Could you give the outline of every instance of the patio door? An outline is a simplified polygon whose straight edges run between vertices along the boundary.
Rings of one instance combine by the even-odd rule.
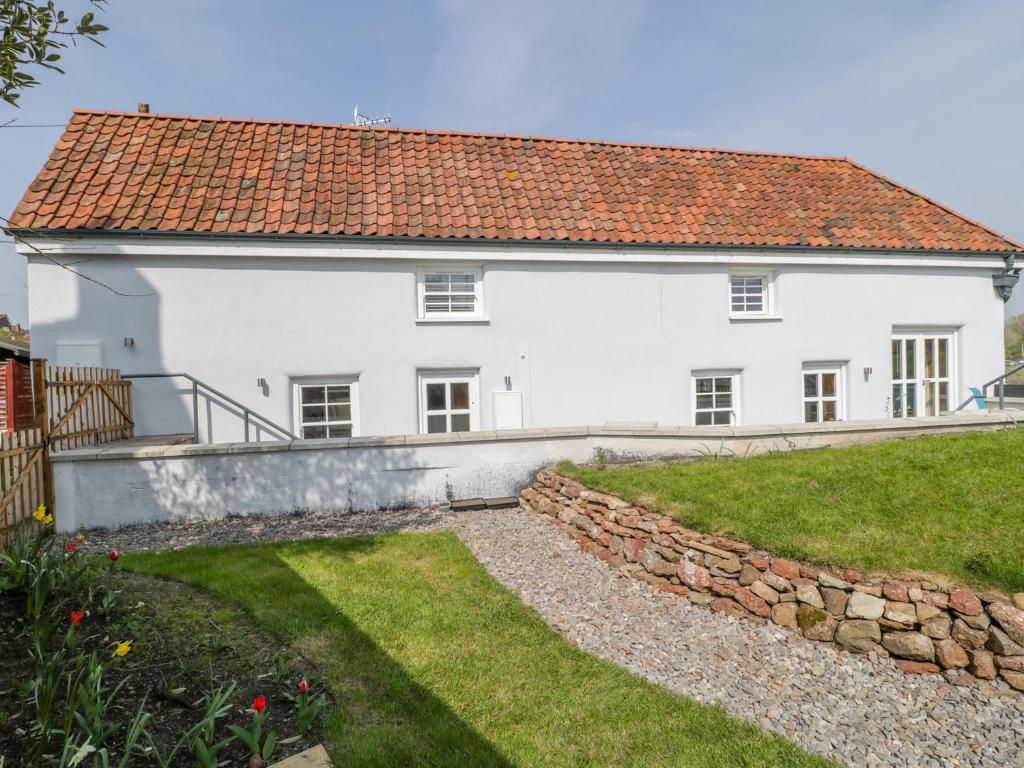
[[[954,368],[953,354],[954,350],[952,333],[894,333],[891,344],[892,370],[892,415],[897,418],[940,415],[950,409],[950,398],[953,393],[952,372]]]

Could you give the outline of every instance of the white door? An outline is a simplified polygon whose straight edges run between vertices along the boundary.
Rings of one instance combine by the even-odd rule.
[[[438,372],[427,374],[420,374],[420,432],[424,434],[479,431],[479,390],[478,375],[474,372]]]
[[[892,415],[897,418],[939,415],[950,410],[954,386],[952,372],[955,368],[953,338],[952,333],[923,332],[894,334],[891,344],[892,366]]]

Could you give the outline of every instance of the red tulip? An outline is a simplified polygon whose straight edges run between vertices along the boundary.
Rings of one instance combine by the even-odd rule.
[[[65,549],[67,553],[71,553],[75,551],[75,547],[74,543],[70,542],[66,542]]]
[[[86,612],[76,610],[71,612],[70,619],[73,625],[76,626],[80,625],[82,621],[86,618]]]
[[[304,694],[308,694],[310,689],[310,685],[307,680],[303,679],[298,684],[298,689],[300,693]]]
[[[112,562],[116,562],[119,558],[120,554],[119,550],[115,549],[110,552],[109,558]]]
[[[252,707],[257,714],[261,714],[265,709],[267,705],[267,699],[262,696],[258,696],[253,700]]]

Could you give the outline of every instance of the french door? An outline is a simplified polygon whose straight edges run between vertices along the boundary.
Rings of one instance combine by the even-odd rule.
[[[891,344],[892,368],[892,415],[897,418],[940,415],[950,409],[950,398],[953,394],[954,347],[952,333],[894,333]]]

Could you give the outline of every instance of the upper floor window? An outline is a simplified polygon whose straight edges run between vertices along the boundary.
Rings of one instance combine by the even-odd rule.
[[[425,320],[436,319],[448,320],[469,319],[479,319],[483,317],[482,277],[480,269],[421,268],[418,272],[418,317]]]
[[[338,438],[351,437],[358,434],[357,423],[357,394],[358,382],[349,378],[334,378],[318,380],[306,380],[294,384],[295,394],[295,423],[296,433],[303,439]]]
[[[774,303],[772,274],[767,272],[740,272],[730,274],[729,278],[730,294],[730,315],[733,319],[754,318],[763,318],[772,319],[775,311]]]

